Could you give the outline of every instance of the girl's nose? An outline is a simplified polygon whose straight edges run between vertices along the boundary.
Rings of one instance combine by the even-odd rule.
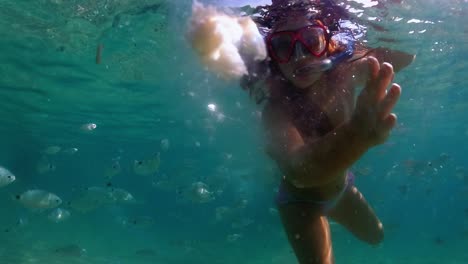
[[[307,51],[306,47],[299,41],[296,41],[295,45],[294,43],[294,59],[297,60],[301,59],[302,58],[306,57]]]

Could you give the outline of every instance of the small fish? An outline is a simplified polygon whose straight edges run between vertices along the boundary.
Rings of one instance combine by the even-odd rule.
[[[54,208],[58,206],[62,203],[62,200],[56,195],[47,191],[43,190],[35,189],[31,189],[33,190],[28,190],[21,194],[14,197],[24,206],[31,209],[50,209]]]
[[[54,164],[49,161],[46,157],[42,157],[38,162],[36,165],[36,170],[39,174],[43,174],[55,171],[56,167]]]
[[[403,185],[399,185],[398,188],[399,192],[403,195],[406,195],[408,193],[409,187],[407,184],[401,184]]]
[[[437,245],[441,245],[445,244],[445,241],[441,236],[437,235],[434,239],[434,243]]]
[[[170,142],[169,139],[165,138],[166,139],[162,139],[160,143],[161,149],[165,151],[167,151],[168,150],[170,146]]]
[[[62,151],[65,153],[71,155],[76,153],[77,151],[78,153],[78,148],[74,147],[70,148],[68,148]]]
[[[215,209],[215,217],[216,221],[220,221],[225,219],[232,215],[232,209],[228,207],[224,206],[220,206]]]
[[[73,199],[69,203],[71,208],[80,212],[84,213],[95,210],[100,207],[105,205],[109,205],[115,203],[115,199],[112,195],[108,188],[93,186],[87,188],[83,190]]]
[[[86,249],[82,248],[79,246],[75,244],[69,244],[71,245],[67,245],[59,247],[53,250],[54,253],[63,257],[79,257],[83,256],[86,252]]]
[[[371,174],[373,172],[372,168],[368,167],[356,167],[354,171],[357,175],[363,176],[367,176]]]
[[[447,163],[451,160],[451,157],[446,153],[441,153],[438,157],[428,163],[428,164],[430,163],[433,168],[437,168],[442,169],[445,165],[446,167]]]
[[[399,43],[400,41],[394,38],[378,37],[377,40],[381,42],[394,43]]]
[[[204,203],[209,202],[215,199],[214,194],[213,192],[209,191],[209,188],[205,183],[201,182],[194,182],[188,190],[187,194],[189,199],[193,202],[200,203]]]
[[[119,188],[111,188],[110,194],[115,201],[119,203],[131,203],[136,201],[133,195],[127,191],[123,189]]]
[[[27,218],[21,217],[14,223],[14,224],[2,230],[6,233],[15,232],[16,232],[20,229],[29,224],[29,220]]]
[[[155,220],[153,217],[147,216],[133,216],[135,217],[130,217],[126,219],[120,219],[120,223],[125,226],[127,227],[140,228],[147,228],[152,226],[155,224]]]
[[[241,237],[242,239],[242,234],[240,234],[234,233],[236,234],[231,234],[226,237],[226,239],[228,242],[232,242],[231,243],[236,241],[240,239]]]
[[[135,174],[140,175],[145,175],[145,176],[153,174],[159,170],[160,162],[160,153],[158,152],[153,158],[145,160],[135,160],[134,163],[133,167]]]
[[[58,153],[59,151],[60,153],[61,147],[59,146],[57,146],[53,145],[55,146],[50,146],[43,150],[44,153],[48,155],[54,155]]]
[[[374,29],[379,32],[388,32],[389,30],[383,26],[373,22],[369,22],[369,25]]]
[[[105,169],[105,170],[104,174],[106,179],[110,180],[115,176],[121,173],[121,169],[122,170],[118,159],[117,159],[115,160],[114,160],[111,166]]]
[[[56,208],[48,215],[48,219],[53,222],[58,223],[65,221],[70,217],[71,213],[67,210],[60,208]]]
[[[468,182],[468,177],[466,175],[465,168],[461,166],[457,166],[455,169],[455,175],[458,179],[463,181],[464,180]]]
[[[274,216],[278,215],[278,209],[272,207],[271,206],[268,210],[271,215],[276,215]]]
[[[140,249],[135,251],[135,255],[143,257],[153,257],[157,256],[157,252],[155,250],[147,248],[143,249]]]
[[[87,132],[95,130],[97,128],[97,124],[93,123],[85,123],[87,124],[83,124],[81,127],[81,130],[85,132]]]
[[[3,187],[10,184],[15,181],[16,177],[8,170],[5,168],[0,166],[0,187]]]
[[[99,44],[97,47],[96,52],[96,64],[100,64],[102,60],[102,56],[103,44]]]

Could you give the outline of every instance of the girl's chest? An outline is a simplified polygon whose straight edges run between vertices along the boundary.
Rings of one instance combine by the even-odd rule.
[[[342,87],[336,85],[332,87],[327,87],[329,90],[320,94],[311,91],[303,96],[291,100],[289,108],[292,119],[295,125],[299,130],[304,138],[310,137],[323,136],[350,118],[354,107],[354,103],[352,91],[349,87]]]

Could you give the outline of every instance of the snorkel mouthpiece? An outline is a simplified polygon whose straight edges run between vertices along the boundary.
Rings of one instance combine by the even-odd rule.
[[[352,57],[354,53],[354,41],[348,40],[347,39],[346,47],[344,50],[321,61],[310,65],[310,67],[313,67],[312,71],[315,72],[322,72],[330,70],[336,66],[338,64]]]
[[[339,63],[344,61],[352,57],[354,53],[354,44],[355,42],[352,36],[347,33],[341,33],[336,35],[340,35],[342,42],[345,46],[345,49],[342,51],[329,57],[322,61],[324,71],[332,69],[335,66]]]

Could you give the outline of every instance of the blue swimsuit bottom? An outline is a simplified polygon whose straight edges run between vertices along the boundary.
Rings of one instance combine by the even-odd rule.
[[[330,210],[335,207],[335,206],[342,197],[346,191],[354,185],[354,181],[355,177],[352,172],[348,172],[346,177],[346,181],[345,185],[341,191],[333,198],[328,200],[321,200],[305,199],[300,197],[296,194],[289,192],[282,182],[280,185],[276,199],[276,204],[279,206],[290,204],[301,203],[305,203],[313,205],[316,205],[318,210],[323,213],[327,213]]]

